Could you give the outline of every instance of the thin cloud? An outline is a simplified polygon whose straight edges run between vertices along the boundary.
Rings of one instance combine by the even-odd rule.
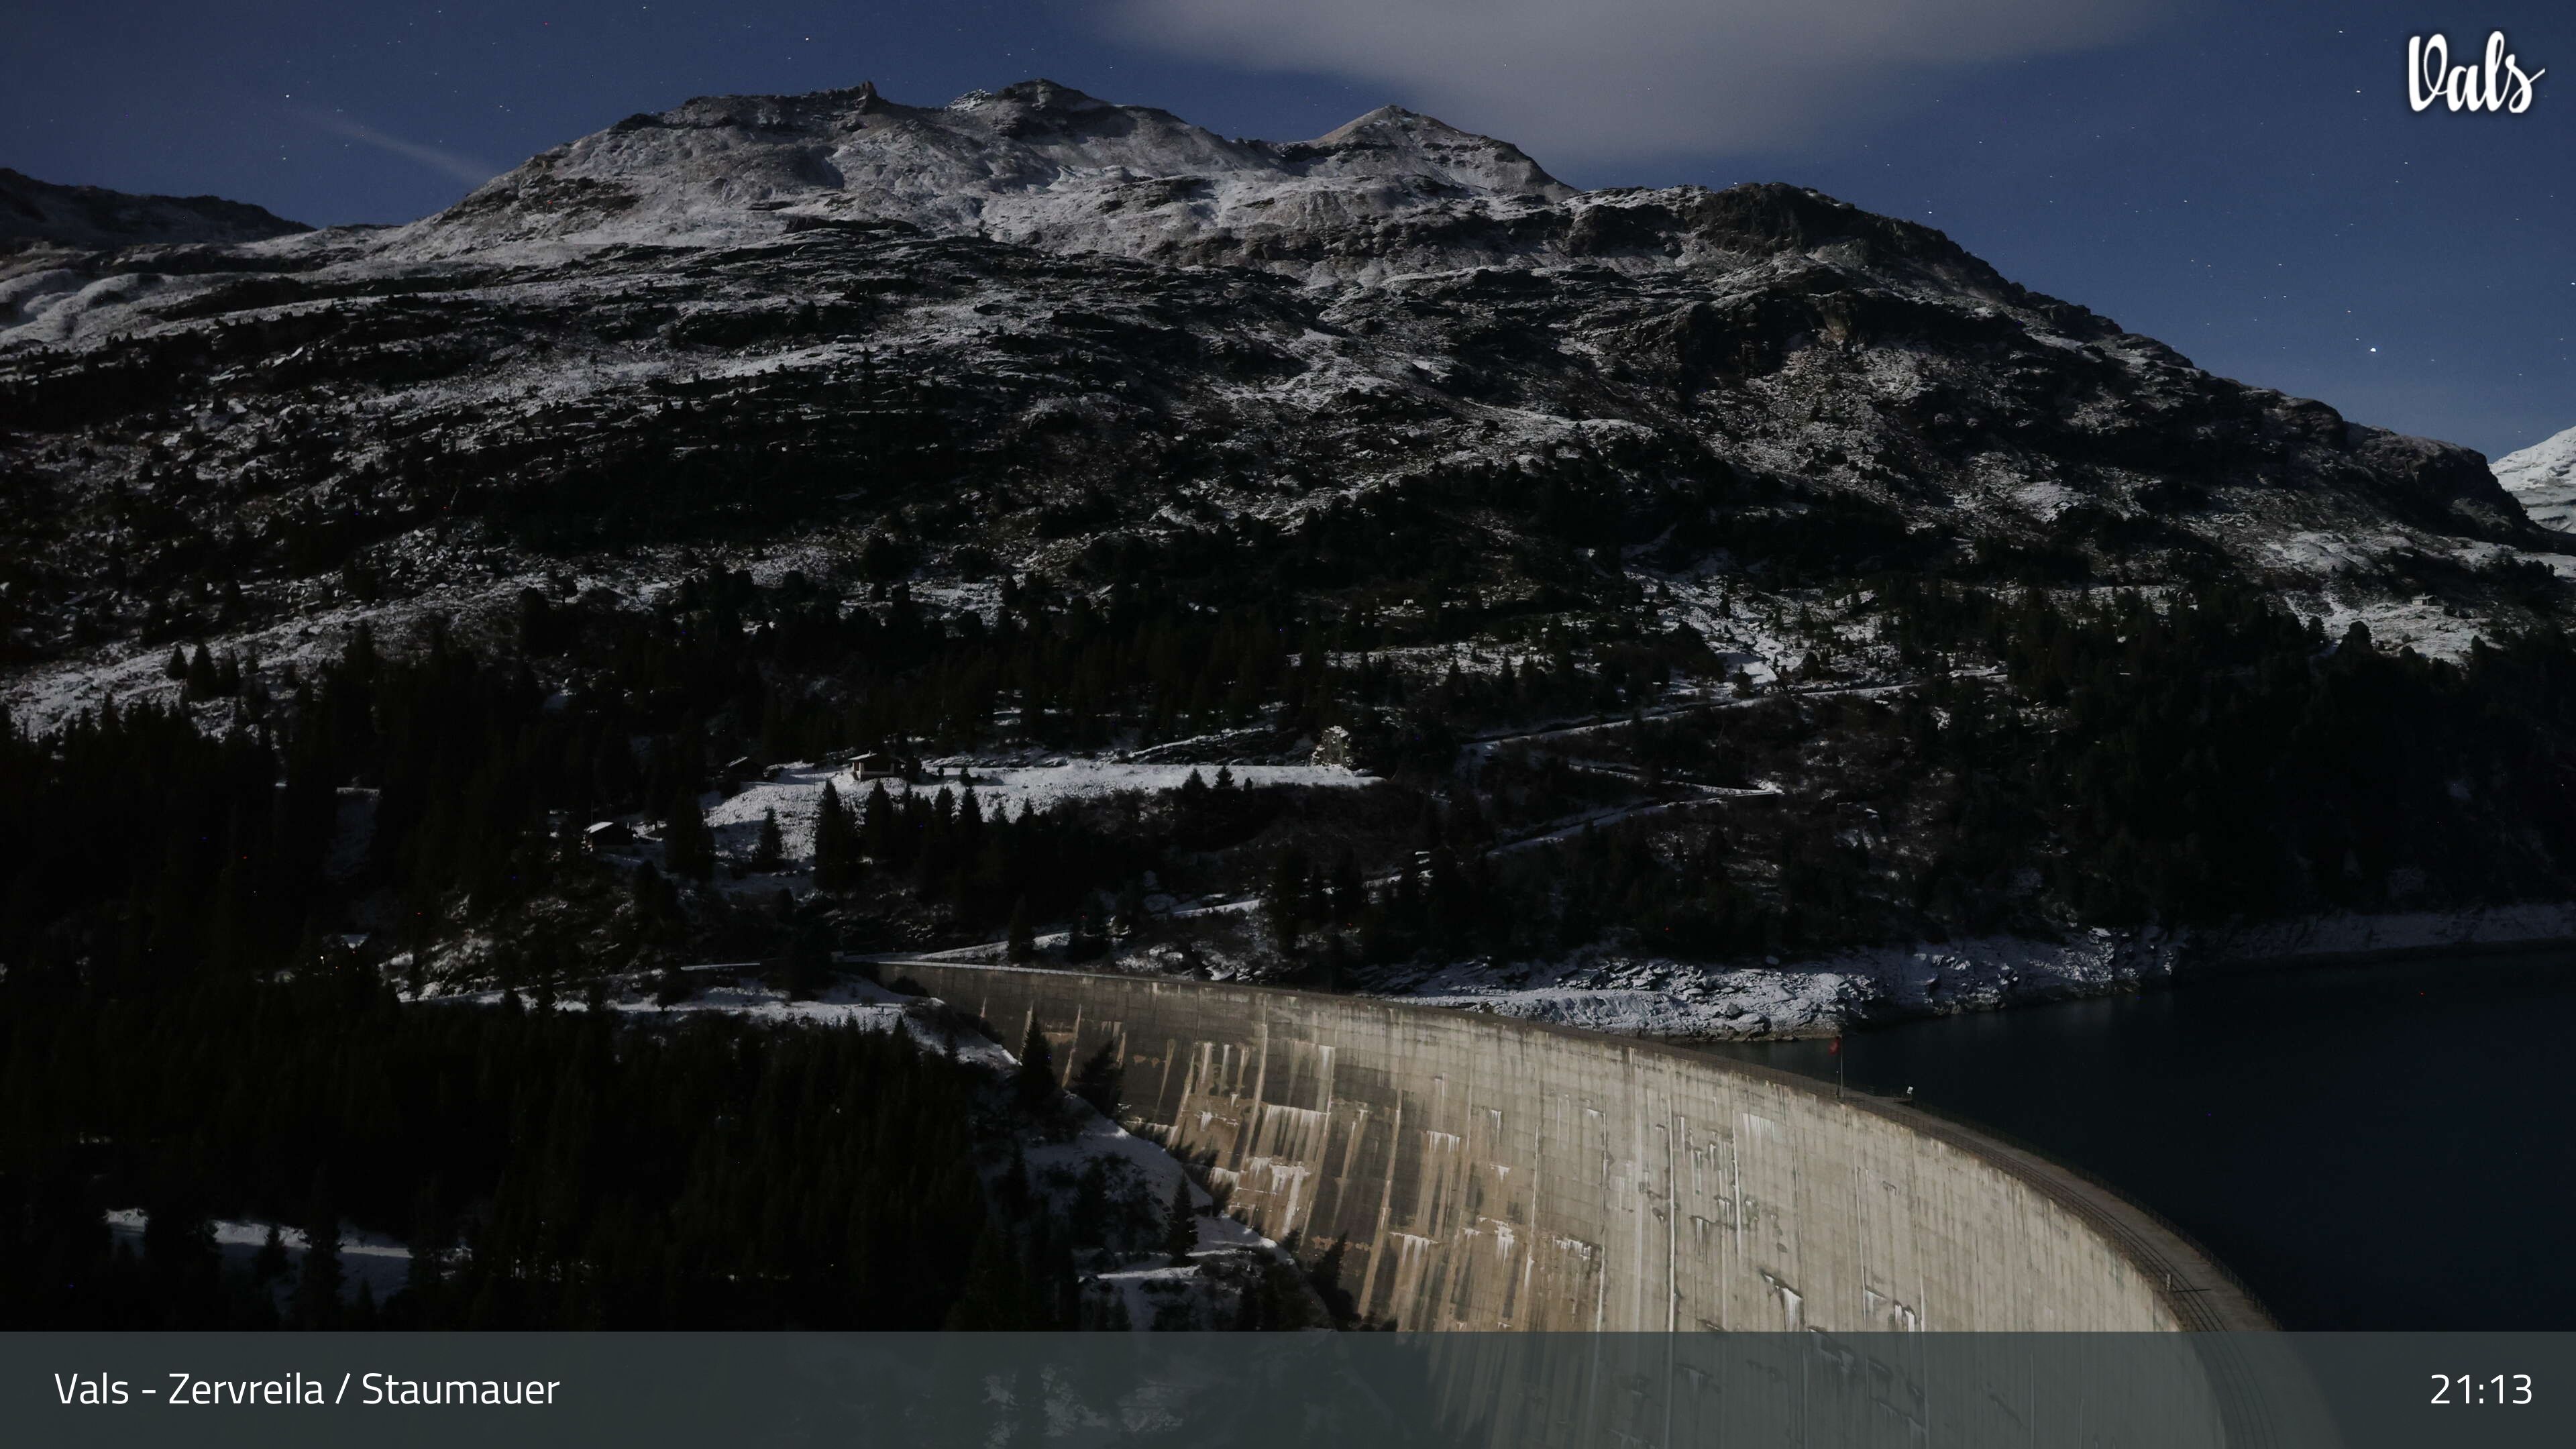
[[[401,156],[471,186],[480,186],[506,169],[452,151],[399,138],[334,112],[309,111],[302,114],[313,124],[336,135]]]
[[[1513,140],[1547,160],[1606,161],[1682,153],[1726,154],[1812,142],[1890,105],[1889,82],[1929,69],[2077,54],[2130,37],[2176,7],[2177,0],[1543,0],[1117,0],[1109,22],[1129,39],[1173,52],[1258,69],[1324,73],[1382,85],[1395,98],[1455,124]]]

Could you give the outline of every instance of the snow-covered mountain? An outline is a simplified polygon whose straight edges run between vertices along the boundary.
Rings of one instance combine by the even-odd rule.
[[[503,610],[532,575],[590,572],[638,589],[714,558],[761,575],[842,568],[877,538],[930,596],[1009,569],[1073,575],[1124,548],[1186,549],[1204,537],[1270,538],[1348,593],[1535,609],[1661,590],[1676,627],[1710,627],[1709,597],[1813,589],[1907,567],[2071,587],[2147,586],[2226,574],[2437,653],[2537,604],[2494,569],[2556,551],[2474,452],[2352,423],[2329,406],[2212,376],[2157,341],[2008,281],[1941,233],[1781,184],[1575,192],[1514,147],[1388,107],[1309,142],[1230,140],[1171,116],[1032,81],[934,106],[897,105],[868,86],[807,96],[702,98],[551,150],[422,222],[41,261],[0,284],[0,474],[10,481],[0,612],[9,658],[50,678],[103,678],[179,635],[294,631],[435,598],[445,611]]]
[[[1232,141],[1155,109],[1111,104],[1041,79],[927,108],[889,102],[871,85],[799,97],[706,97],[659,114],[634,116],[605,131],[542,154],[389,243],[397,255],[431,257],[480,252],[505,241],[741,245],[822,227],[903,225],[938,234],[968,234],[1060,252],[1098,252],[1178,263],[1249,263],[1336,280],[1482,258],[1512,231],[1575,195],[1515,148],[1394,107],[1380,108],[1312,142]]]
[[[2532,446],[2507,455],[2493,463],[2493,473],[2501,485],[2515,497],[2535,523],[2557,530],[2576,531],[2576,428],[2571,428]]]

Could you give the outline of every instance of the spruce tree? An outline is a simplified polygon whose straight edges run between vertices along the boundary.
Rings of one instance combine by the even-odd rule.
[[[665,862],[670,874],[704,882],[711,878],[716,862],[713,836],[700,811],[694,789],[684,786],[671,805],[664,843]]]
[[[765,872],[777,870],[783,858],[783,838],[774,809],[765,809],[752,858],[753,867]]]
[[[1346,847],[1341,853],[1332,869],[1330,898],[1331,918],[1334,924],[1347,925],[1357,920],[1367,901],[1364,878],[1353,853]]]
[[[836,891],[846,890],[856,883],[859,872],[858,842],[835,785],[826,782],[818,805],[814,828],[813,873],[817,889]]]
[[[655,1001],[658,1006],[665,1008],[687,1001],[694,993],[687,976],[676,964],[665,965],[657,979]]]
[[[637,919],[648,924],[660,923],[669,919],[673,912],[674,892],[649,860],[638,864],[631,880],[631,898]]]
[[[1358,1317],[1356,1301],[1340,1282],[1347,1245],[1347,1237],[1338,1237],[1308,1273],[1310,1284],[1338,1327],[1346,1327],[1356,1322]]]
[[[161,1326],[188,1328],[219,1327],[211,1320],[220,1290],[221,1257],[214,1238],[212,1223],[192,1197],[164,1195],[150,1205],[143,1232],[143,1263],[153,1290],[162,1300],[172,1319]]]
[[[1185,1175],[1176,1182],[1174,1192],[1165,1212],[1165,1237],[1164,1250],[1175,1266],[1187,1266],[1198,1243],[1197,1215],[1192,1199],[1189,1183]]]
[[[1034,1116],[1045,1114],[1056,1102],[1059,1090],[1055,1076],[1051,1046],[1033,1019],[1025,1035],[1013,1084],[1015,1102],[1023,1112]]]
[[[1072,1245],[1083,1248],[1105,1248],[1111,1246],[1106,1240],[1110,1223],[1110,1208],[1104,1159],[1092,1156],[1078,1178],[1067,1222],[1067,1232]]]
[[[1027,1306],[1030,1295],[1011,1231],[1003,1224],[988,1220],[974,1245],[963,1291],[946,1316],[945,1327],[953,1331],[997,1331],[1024,1330],[1037,1326],[1029,1321]]]
[[[292,1315],[296,1326],[309,1330],[330,1328],[337,1324],[343,1273],[338,1244],[341,1224],[328,1199],[327,1189],[317,1176],[306,1230],[307,1247],[293,1296]]]
[[[1035,956],[1035,939],[1026,898],[1022,896],[1014,905],[1007,929],[1006,952],[1008,959],[1015,963],[1028,961]]]
[[[278,1225],[271,1223],[253,1260],[252,1275],[255,1283],[264,1287],[282,1278],[288,1270],[289,1258]]]
[[[185,694],[191,700],[202,700],[215,697],[219,689],[219,676],[209,651],[203,643],[199,643],[189,658],[185,672]]]
[[[1281,952],[1294,951],[1305,919],[1308,891],[1308,864],[1303,852],[1291,846],[1278,857],[1262,896],[1261,906],[1266,923]]]
[[[1082,1064],[1071,1091],[1113,1122],[1118,1120],[1122,1108],[1123,1070],[1118,1059],[1117,1046],[1115,1040],[1105,1043]]]
[[[883,781],[879,779],[872,784],[863,803],[863,816],[858,826],[858,840],[860,851],[865,857],[882,861],[891,858],[893,850],[894,806]]]
[[[787,957],[785,989],[791,1000],[807,1000],[816,995],[829,980],[831,961],[830,940],[824,927],[818,922],[809,924],[797,934]]]

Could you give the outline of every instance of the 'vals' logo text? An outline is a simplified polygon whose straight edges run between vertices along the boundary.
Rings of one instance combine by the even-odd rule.
[[[2441,101],[2452,112],[2524,113],[2532,102],[2535,83],[2547,72],[2543,70],[2523,71],[2516,56],[2506,51],[2506,37],[2501,30],[2490,33],[2481,66],[2451,64],[2449,43],[2443,34],[2410,37],[2408,90],[2411,109],[2419,114]]]

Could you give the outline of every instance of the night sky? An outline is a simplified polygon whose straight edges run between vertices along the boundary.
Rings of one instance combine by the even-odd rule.
[[[1112,100],[1157,105],[1231,135],[1306,138],[1390,100],[1517,142],[1570,183],[1588,186],[1787,180],[1942,229],[2016,280],[2096,309],[2222,373],[2330,402],[2352,417],[2503,454],[2576,424],[2576,145],[2576,7],[2557,0],[2417,4],[2121,0],[1341,0],[1076,0],[925,4],[699,3],[189,4],[4,2],[0,163],[49,181],[246,199],[303,222],[404,221],[437,209],[533,152],[698,94],[808,91],[873,79],[892,99],[923,104],[1041,74]],[[2410,113],[2404,93],[2407,37],[2440,29],[2466,59],[2499,27],[2540,82],[2525,115]]]

